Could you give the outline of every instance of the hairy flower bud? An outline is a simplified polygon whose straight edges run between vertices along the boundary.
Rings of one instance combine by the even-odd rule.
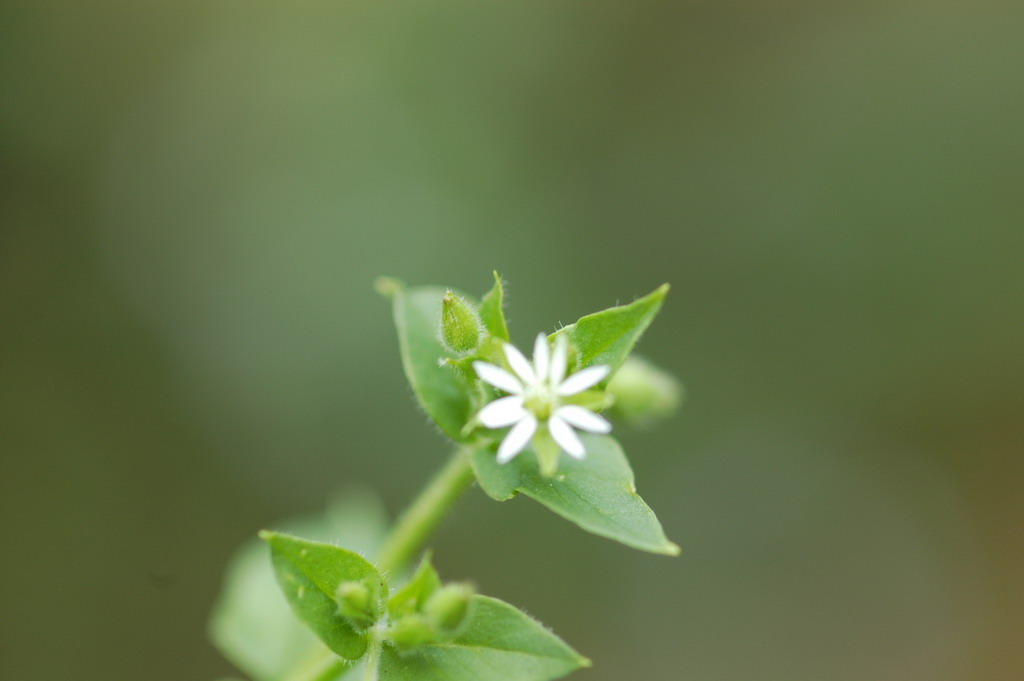
[[[398,650],[406,650],[435,642],[439,636],[439,631],[435,624],[419,613],[415,613],[404,616],[393,623],[388,632],[388,636]]]
[[[362,581],[345,581],[338,586],[336,597],[340,614],[349,619],[354,626],[361,629],[373,625],[380,616],[380,605],[373,589]]]
[[[614,376],[607,386],[607,392],[614,398],[613,411],[624,420],[634,425],[644,426],[670,415],[679,406],[683,396],[682,386],[674,377],[647,361],[636,357],[630,357]]]
[[[476,349],[482,340],[483,328],[478,312],[472,305],[450,290],[445,293],[442,299],[440,331],[440,339],[445,348],[458,355],[465,355]]]
[[[444,632],[450,633],[458,629],[465,620],[474,591],[472,586],[462,583],[450,583],[440,588],[429,598],[424,607],[424,613]]]

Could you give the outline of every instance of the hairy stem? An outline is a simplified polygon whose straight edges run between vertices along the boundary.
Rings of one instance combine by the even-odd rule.
[[[365,658],[365,664],[363,677],[363,681],[378,681],[378,669],[381,651],[381,642],[375,638],[371,643],[368,653]]]
[[[381,572],[390,572],[401,568],[421,549],[423,544],[454,504],[469,487],[475,478],[470,464],[468,451],[460,449],[453,453],[449,460],[420,493],[394,525],[379,554],[377,564]]]

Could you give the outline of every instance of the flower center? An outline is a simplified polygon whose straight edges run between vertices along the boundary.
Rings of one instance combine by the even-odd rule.
[[[543,421],[549,419],[554,410],[558,405],[558,397],[552,388],[546,383],[531,386],[524,395],[524,407],[533,413],[537,419]]]

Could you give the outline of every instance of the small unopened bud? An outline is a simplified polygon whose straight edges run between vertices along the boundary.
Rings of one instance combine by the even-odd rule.
[[[683,390],[681,384],[669,374],[643,359],[630,357],[618,371],[607,386],[607,392],[614,398],[613,409],[622,419],[634,425],[644,426],[670,415],[679,405],[683,397]]]
[[[395,622],[388,631],[388,636],[396,647],[401,651],[432,643],[437,641],[440,633],[435,625],[422,615],[414,613],[404,616]]]
[[[468,584],[452,583],[446,585],[439,589],[429,598],[424,607],[424,613],[437,624],[438,628],[447,633],[451,633],[458,629],[465,620],[470,604],[470,600],[474,593],[474,589]]]
[[[483,327],[477,311],[472,305],[456,294],[451,291],[447,291],[442,299],[440,338],[446,349],[458,355],[466,355],[479,346],[483,334]]]
[[[350,620],[352,624],[358,628],[366,628],[375,623],[379,616],[379,606],[373,591],[367,584],[361,581],[347,581],[340,584],[337,590],[336,599],[338,603],[340,614]]]

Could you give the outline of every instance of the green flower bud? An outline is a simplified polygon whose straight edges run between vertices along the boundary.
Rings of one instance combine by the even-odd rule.
[[[429,598],[424,607],[424,614],[434,622],[440,630],[449,634],[455,632],[465,620],[470,604],[470,600],[475,591],[469,584],[452,583],[446,585],[439,589]]]
[[[683,388],[675,378],[647,361],[636,357],[630,357],[613,377],[607,387],[607,391],[614,399],[612,409],[621,419],[634,425],[645,426],[672,414],[683,400]]]
[[[414,613],[402,617],[389,628],[388,636],[398,650],[403,651],[437,641],[440,633],[436,625],[420,614]]]
[[[442,299],[440,339],[445,348],[458,355],[465,355],[476,349],[480,343],[483,335],[483,328],[477,309],[462,298],[449,290],[445,294]]]
[[[374,624],[380,616],[380,605],[374,588],[361,581],[345,581],[338,586],[336,597],[340,614],[348,619],[358,629],[366,628]]]

